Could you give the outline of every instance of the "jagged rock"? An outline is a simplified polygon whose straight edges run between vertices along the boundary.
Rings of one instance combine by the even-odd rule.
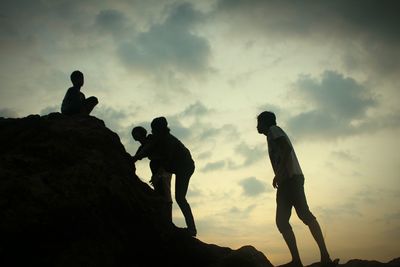
[[[68,117],[55,112],[46,116],[33,115],[20,119],[0,119],[0,266],[144,266],[148,267],[155,266],[225,266],[273,266],[264,255],[252,247],[244,247],[236,251],[228,248],[207,244],[189,236],[183,231],[172,226],[165,217],[163,201],[154,194],[153,190],[139,179],[134,172],[134,167],[117,134],[106,128],[102,120],[89,116],[80,116]]]

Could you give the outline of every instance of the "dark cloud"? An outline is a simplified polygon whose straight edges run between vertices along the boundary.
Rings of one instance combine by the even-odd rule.
[[[182,111],[176,114],[167,117],[171,130],[176,133],[176,135],[184,139],[190,139],[200,141],[214,141],[217,137],[222,136],[229,140],[233,140],[233,138],[238,136],[238,132],[236,126],[229,124],[225,124],[219,127],[216,127],[204,121],[212,114],[213,114],[214,110],[207,107],[200,101],[196,101],[195,103],[189,105]],[[182,125],[181,121],[188,119],[193,119],[190,125],[186,127]]]
[[[123,142],[126,143],[126,141],[131,139],[130,133],[131,133],[131,126],[125,127],[124,125],[127,119],[134,114],[128,111],[120,109],[116,109],[112,107],[99,104],[101,105],[96,106],[91,114],[92,115],[97,117],[104,121],[105,125],[111,130],[117,133]]]
[[[228,18],[235,17],[234,22],[230,24],[240,33],[247,32],[261,33],[271,42],[287,41],[287,38],[292,38],[315,41],[324,44],[330,42],[343,47],[343,61],[349,67],[366,68],[370,67],[381,75],[394,75],[400,71],[400,52],[398,48],[400,41],[400,32],[397,27],[400,23],[400,17],[397,13],[400,7],[400,2],[388,0],[379,1],[375,0],[362,0],[314,1],[310,0],[302,1],[245,0],[219,0],[217,14],[224,15]]]
[[[121,34],[127,34],[128,29],[129,21],[125,14],[118,10],[112,9],[106,9],[108,10],[103,10],[99,12],[95,19],[95,24],[101,32],[110,33],[116,36],[117,37],[121,37]],[[131,31],[130,34],[134,34]]]
[[[254,177],[250,177],[242,180],[239,183],[243,190],[243,194],[246,196],[253,197],[257,196],[263,193],[271,191],[271,190],[267,188],[266,184],[262,181],[259,180]]]
[[[0,111],[0,117],[9,118],[14,118],[18,117],[18,115],[16,111],[12,109],[6,108],[1,108]]]
[[[250,214],[257,206],[255,203],[244,208],[240,208],[236,206],[232,207],[229,211],[229,213],[233,214],[237,216],[237,215],[241,215],[242,218],[248,218],[248,217]]]
[[[266,158],[266,147],[262,146],[263,147],[251,147],[245,143],[243,142],[241,143],[235,147],[234,151],[236,155],[240,155],[244,160],[240,163],[238,163],[235,161],[230,160],[228,163],[229,168],[234,169],[245,167],[246,167],[253,164],[258,161],[263,160]]]
[[[327,0],[317,1],[308,0],[304,1],[284,1],[262,0],[221,0],[218,7],[221,12],[237,12],[245,16],[252,16],[256,22],[264,22],[258,27],[271,26],[265,29],[280,32],[286,32],[292,34],[314,34],[317,32],[324,35],[347,34],[367,35],[379,40],[383,40],[391,42],[400,42],[400,33],[397,26],[400,24],[400,19],[397,12],[400,5],[397,1],[385,0],[381,1],[373,0],[343,0],[331,1]],[[250,9],[255,12],[249,13]],[[322,30],[331,30],[325,32]]]
[[[224,160],[219,160],[221,161],[211,162],[206,164],[201,170],[203,172],[207,172],[212,171],[219,170],[224,168],[226,164]]]
[[[353,79],[333,71],[325,71],[320,80],[307,76],[300,77],[296,84],[297,92],[307,105],[307,110],[289,119],[287,124],[290,131],[296,134],[296,138],[303,138],[301,137],[324,139],[335,139],[340,137],[358,133],[363,129],[364,123],[368,123],[369,117],[366,115],[368,110],[376,106],[377,102],[368,89]]]
[[[166,20],[161,24],[155,24],[147,31],[139,33],[132,41],[121,44],[119,48],[119,54],[122,61],[129,67],[144,70],[153,73],[169,71],[176,71],[181,73],[190,74],[202,72],[208,68],[208,60],[210,53],[210,47],[206,39],[193,33],[193,28],[197,22],[201,19],[202,14],[194,9],[191,4],[185,3],[174,7]]]
[[[210,113],[211,111],[211,110],[207,108],[204,104],[199,101],[194,102],[196,103],[190,105],[180,114],[178,115],[183,116],[192,116],[197,117],[205,115]]]

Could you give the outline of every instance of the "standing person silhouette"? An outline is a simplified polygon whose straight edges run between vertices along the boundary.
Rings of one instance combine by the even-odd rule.
[[[328,252],[322,233],[320,226],[314,215],[310,211],[306,199],[304,188],[304,176],[292,145],[287,135],[281,128],[276,125],[276,118],[274,113],[268,111],[264,111],[257,116],[257,129],[260,134],[267,135],[268,151],[272,167],[275,174],[272,185],[277,189],[276,202],[277,200],[276,218],[276,222],[278,229],[281,233],[290,251],[292,257],[292,261],[281,266],[292,267],[303,267],[299,254],[294,233],[289,222],[292,207],[294,207],[299,218],[307,225],[319,248],[321,256],[321,266],[336,266],[339,260],[332,261]]]
[[[192,212],[189,204],[186,199],[186,196],[190,179],[195,169],[195,165],[190,152],[184,145],[183,143],[170,133],[167,121],[165,117],[157,117],[151,123],[152,133],[154,140],[153,144],[143,149],[133,157],[134,162],[141,159],[156,151],[160,158],[160,164],[167,172],[175,174],[175,198],[184,216],[188,233],[192,236],[196,236],[197,232]]]
[[[80,91],[84,83],[84,76],[82,72],[77,70],[72,72],[70,76],[71,81],[74,86],[68,89],[62,103],[61,109],[61,113],[67,115],[71,115],[80,114],[89,115],[94,108],[98,104],[98,100],[96,97],[92,96],[86,99],[84,94]]]

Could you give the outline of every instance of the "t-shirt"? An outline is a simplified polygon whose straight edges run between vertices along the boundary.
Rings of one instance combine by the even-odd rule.
[[[85,99],[85,95],[81,92],[79,87],[72,87],[67,90],[67,91],[62,103],[61,109],[61,113],[64,114],[70,115],[74,114],[78,114],[81,112],[82,104]]]
[[[277,174],[278,169],[283,156],[278,144],[277,139],[282,137],[286,139],[287,143],[290,145],[291,149],[290,155],[284,167],[283,174],[283,179],[289,179],[296,175],[303,175],[301,168],[296,155],[293,147],[286,133],[279,127],[274,125],[269,128],[267,132],[268,151],[271,163],[275,174]]]
[[[160,144],[162,163],[166,170],[169,172],[175,173],[179,169],[189,164],[193,164],[193,160],[190,152],[181,141],[171,134],[168,134],[161,139],[159,144]]]

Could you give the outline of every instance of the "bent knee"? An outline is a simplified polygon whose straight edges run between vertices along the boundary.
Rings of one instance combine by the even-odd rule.
[[[316,217],[309,211],[306,212],[298,214],[299,219],[306,225],[308,225],[315,221],[316,219]]]
[[[292,229],[292,228],[288,220],[283,220],[277,219],[276,221],[276,225],[279,231],[279,232],[283,233],[289,231],[293,230]]]

